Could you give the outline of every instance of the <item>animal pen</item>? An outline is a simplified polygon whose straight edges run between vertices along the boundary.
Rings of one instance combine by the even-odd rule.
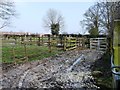
[[[6,57],[6,55],[10,59],[16,61],[14,62],[19,61],[28,61],[28,59],[32,58],[34,56],[39,56],[42,54],[40,53],[44,48],[45,52],[43,52],[47,55],[46,51],[47,52],[50,52],[48,53],[54,52],[59,50],[60,51],[64,51],[72,49],[78,47],[78,43],[76,38],[73,39],[73,37],[62,36],[58,35],[60,36],[44,35],[40,36],[36,35],[3,35],[2,38],[2,46],[7,48],[3,48],[3,49],[7,49],[7,52],[3,52],[3,61]],[[33,51],[37,51],[36,53],[32,53]],[[8,55],[7,53],[8,53],[9,51],[9,57]]]
[[[97,49],[98,51],[98,48],[94,48],[94,47],[98,47],[100,48],[99,51],[101,48],[105,51],[107,49],[106,44],[106,38],[88,38],[84,36],[74,35],[58,35],[58,36],[47,34],[40,36],[35,34],[31,35],[25,34],[27,35],[4,35],[2,36],[3,46],[9,47],[12,49],[8,49],[8,51],[10,54],[9,59],[13,60],[15,63],[18,62],[28,61],[30,59],[35,56],[36,57],[43,55],[40,53],[43,49],[47,50],[44,52],[44,55],[48,55],[49,57],[49,54],[48,53],[50,53],[58,51],[65,51],[75,49],[79,50],[84,49]],[[3,61],[6,56],[6,54],[5,56],[3,51]],[[36,53],[31,53],[34,51],[36,51]],[[19,47],[19,51],[18,49]],[[47,53],[45,52],[49,52]]]

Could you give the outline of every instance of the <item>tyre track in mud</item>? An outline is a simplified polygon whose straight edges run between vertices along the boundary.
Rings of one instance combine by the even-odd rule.
[[[7,72],[8,73],[3,73],[2,82],[3,89],[4,88],[36,88],[34,87],[41,88],[47,88],[54,87],[59,85],[62,89],[62,87],[65,88],[65,87],[69,88],[74,87],[80,85],[82,86],[80,87],[84,87],[87,79],[91,77],[91,78],[93,78],[89,75],[86,79],[87,73],[90,74],[90,65],[87,65],[91,63],[91,64],[96,60],[94,60],[91,62],[88,61],[94,58],[95,59],[101,58],[99,57],[103,54],[98,53],[100,52],[93,51],[87,50],[89,51],[69,51],[64,53],[66,54],[57,55],[54,57],[47,58],[39,61],[29,62],[18,67],[14,69]],[[85,58],[89,58],[90,59],[86,62],[87,64],[84,63],[84,59],[81,63],[81,64],[76,65],[73,69],[72,72],[67,72],[67,70],[75,61],[81,54],[85,54],[89,56]],[[78,82],[77,79],[78,77],[81,77],[78,79],[82,81]],[[73,85],[71,84],[75,82],[76,82],[74,86],[74,83]],[[84,84],[79,84],[82,82]],[[86,86],[88,84],[87,82]],[[85,75],[86,72],[86,77]],[[93,84],[92,82],[91,85]],[[93,86],[95,87],[94,84]],[[83,79],[85,80],[82,80]]]

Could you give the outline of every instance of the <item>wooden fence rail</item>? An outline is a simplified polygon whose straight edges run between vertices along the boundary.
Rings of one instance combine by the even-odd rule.
[[[64,47],[64,50],[68,50],[75,49],[77,47],[77,43],[76,45],[77,41],[75,37],[64,37],[64,45],[63,43]]]
[[[9,38],[3,39],[5,44],[14,45],[12,52],[12,58],[14,59],[15,63],[16,61],[21,59],[22,61],[26,60],[27,61],[33,56],[34,56],[38,57],[37,56],[41,55],[40,52],[42,50],[41,47],[47,47],[47,48],[46,52],[47,51],[50,53],[55,50],[57,50],[61,49],[65,51],[67,50],[76,49],[76,48],[80,50],[81,49],[85,49],[87,44],[85,44],[86,40],[90,45],[90,49],[94,49],[104,51],[106,51],[107,47],[107,43],[106,38],[88,38],[84,37],[70,36],[59,36],[61,35],[57,36],[47,35],[43,35],[41,36],[17,36],[15,37],[13,36],[8,39]],[[21,48],[21,50],[20,51],[16,51],[16,48]],[[38,52],[39,53],[30,53],[34,50]],[[21,54],[22,56],[19,55]]]
[[[106,51],[107,47],[107,38],[90,38],[90,49],[94,49],[102,51]]]

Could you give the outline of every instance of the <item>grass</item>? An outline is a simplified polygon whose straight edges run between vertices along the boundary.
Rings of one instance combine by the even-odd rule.
[[[52,56],[58,53],[62,52],[62,50],[58,50],[55,45],[56,45],[57,41],[56,43],[56,39],[55,37],[55,41],[51,38],[52,39],[50,40],[55,42],[50,45],[52,45],[52,51],[50,54],[49,49],[47,45],[45,46],[37,46],[39,45],[43,45],[42,40],[42,36],[40,39],[41,44],[39,44],[38,39],[39,38],[36,38],[32,37],[32,41],[29,41],[29,39],[30,37],[25,39],[25,41],[24,41],[26,44],[26,51],[24,45],[21,45],[21,43],[22,43],[20,38],[17,38],[15,41],[15,39],[11,37],[10,39],[3,39],[2,42],[2,62],[6,63],[10,63],[15,61],[14,56],[16,59],[20,59],[26,57],[24,56],[28,56],[28,60],[30,61],[35,60],[39,60],[47,57]],[[48,42],[48,38],[47,37],[43,37],[43,41],[46,42]],[[72,44],[68,43],[70,44],[67,44],[67,46],[74,46],[73,42]]]
[[[24,45],[19,44],[13,45],[15,44],[10,44],[10,40],[9,42],[5,41],[3,41],[2,46],[2,62],[5,63],[10,63],[14,62],[13,56],[14,56],[18,59],[25,57],[25,55],[29,56],[28,57],[28,59],[29,61],[38,60],[48,57],[55,55],[62,52],[62,50],[58,50],[54,47],[53,49],[52,47],[52,51],[50,54],[48,46],[44,46],[32,45],[26,45],[26,54],[25,53],[25,49]]]
[[[102,90],[109,90],[107,89],[111,90],[112,88],[112,77],[111,68],[110,57],[109,53],[107,53],[103,55],[103,57],[95,62],[93,68],[92,66],[92,71],[98,71],[102,72],[102,75],[98,77],[94,77],[96,78],[96,85],[100,87],[101,89]]]

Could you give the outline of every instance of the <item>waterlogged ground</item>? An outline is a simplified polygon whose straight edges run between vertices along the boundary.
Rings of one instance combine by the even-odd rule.
[[[96,86],[95,83],[94,79],[91,74],[91,67],[95,61],[99,59],[104,54],[100,52],[92,50],[82,50],[80,51],[74,50],[70,51],[67,51],[61,54],[57,55],[53,57],[46,58],[42,60],[29,62],[22,64],[10,69],[4,68],[3,67],[3,71],[0,77],[0,88],[12,88],[16,89],[21,88],[43,88],[52,88],[57,89],[66,88],[70,88],[74,89],[79,88],[84,88],[82,89],[89,88],[95,89],[100,88]]]

